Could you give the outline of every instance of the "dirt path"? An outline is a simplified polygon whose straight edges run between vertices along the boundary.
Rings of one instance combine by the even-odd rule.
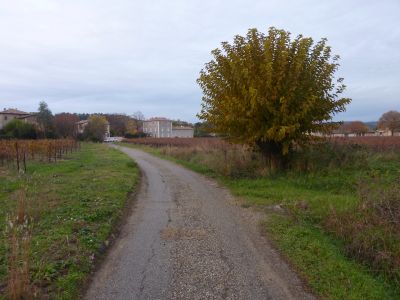
[[[134,211],[125,224],[119,239],[110,251],[104,263],[95,276],[86,296],[87,299],[279,299],[309,299],[313,297],[303,290],[298,279],[260,234],[258,228],[259,216],[249,209],[241,208],[230,194],[213,181],[170,162],[160,159],[138,150],[127,148],[119,148],[138,163],[143,173],[143,179]]]

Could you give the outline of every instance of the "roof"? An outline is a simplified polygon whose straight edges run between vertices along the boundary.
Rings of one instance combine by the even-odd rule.
[[[9,108],[11,109],[5,109],[2,111],[0,111],[0,114],[7,114],[24,115],[29,115],[30,113],[25,112],[15,109]]]
[[[20,119],[24,119],[32,117],[36,117],[37,114],[36,114],[32,113],[34,114],[23,115],[17,118]]]

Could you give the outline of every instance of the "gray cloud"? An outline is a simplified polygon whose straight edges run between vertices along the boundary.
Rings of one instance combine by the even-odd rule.
[[[15,107],[31,111],[35,110],[40,100],[46,100],[54,112],[68,111],[85,112],[117,112],[132,113],[140,109],[147,117],[158,115],[194,121],[200,108],[201,92],[195,81],[201,68],[210,58],[211,49],[218,47],[221,41],[230,41],[235,34],[245,34],[248,28],[256,27],[262,31],[273,25],[290,31],[295,35],[301,33],[317,40],[326,36],[335,53],[342,56],[339,75],[344,77],[348,87],[346,95],[354,99],[346,113],[339,115],[339,119],[375,120],[384,112],[390,109],[400,109],[400,95],[398,84],[400,76],[400,23],[398,16],[400,12],[400,4],[397,0],[375,1],[230,1],[226,0],[214,1],[137,1],[125,0],[107,1],[103,0],[87,1],[22,0],[18,1],[5,0],[0,2],[0,107]]]

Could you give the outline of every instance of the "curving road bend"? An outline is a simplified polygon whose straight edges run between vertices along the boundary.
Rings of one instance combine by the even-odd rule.
[[[86,295],[86,299],[255,299],[314,299],[303,289],[300,281],[259,232],[258,224],[263,217],[250,209],[242,208],[230,193],[213,181],[173,163],[156,157],[136,149],[117,147],[137,162],[143,173],[143,178],[135,207],[122,229],[120,237],[112,247],[100,269],[95,275]]]

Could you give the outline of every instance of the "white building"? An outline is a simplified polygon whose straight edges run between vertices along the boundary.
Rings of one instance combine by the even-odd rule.
[[[165,118],[157,117],[153,118],[148,119],[150,120],[143,121],[143,132],[147,134],[152,137],[159,138],[167,137],[171,137],[172,131],[172,121]]]
[[[193,137],[194,132],[192,127],[172,127],[172,121],[166,118],[158,117],[155,118],[150,118],[149,120],[143,121],[143,132],[147,134],[152,137],[159,138],[183,137],[187,137],[188,138]]]

